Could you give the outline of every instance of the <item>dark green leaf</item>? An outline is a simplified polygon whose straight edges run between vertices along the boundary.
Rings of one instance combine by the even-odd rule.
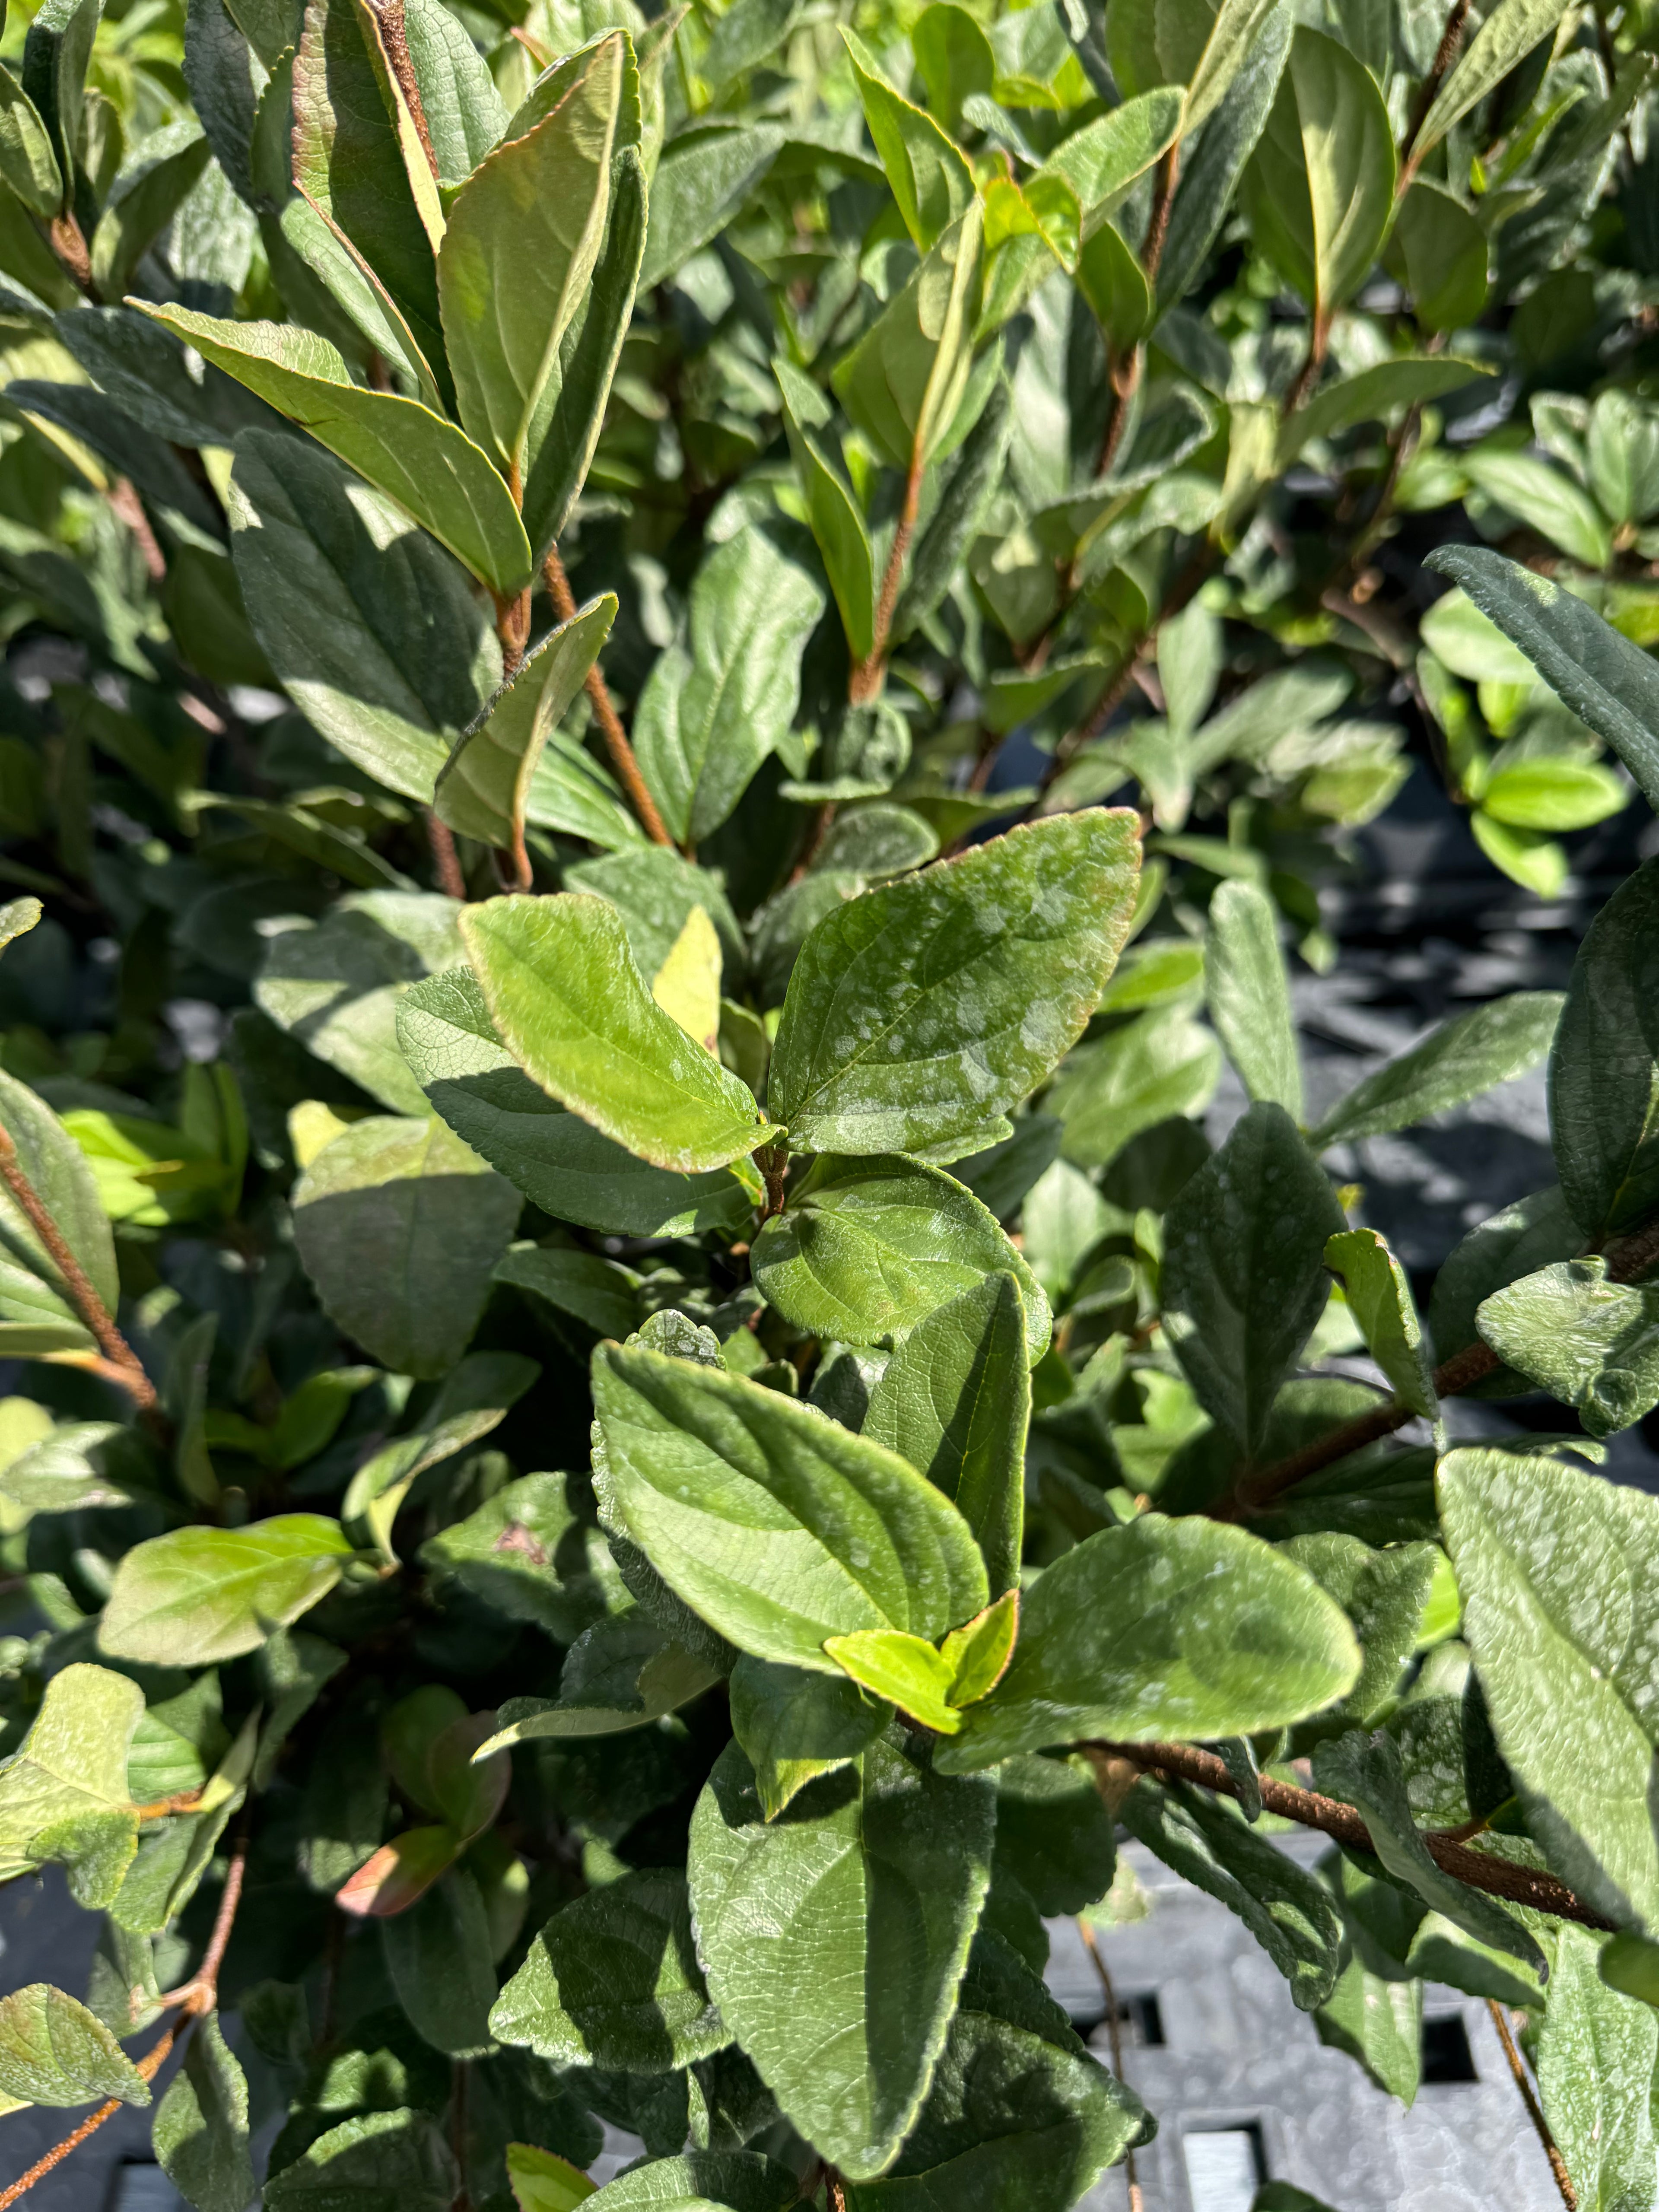
[[[1549,1066],[1552,1134],[1563,1194],[1587,1242],[1594,1243],[1645,1217],[1659,1196],[1659,1136],[1654,1130],[1656,1091],[1659,1079],[1659,864],[1649,861],[1622,884],[1598,914],[1580,945]]]
[[[216,2014],[210,2014],[192,2033],[183,2064],[164,2094],[153,2123],[152,2139],[160,2165],[179,2191],[198,2212],[246,2212],[257,2188],[249,2151],[247,2083],[242,2069],[223,2038]]]
[[[1251,883],[1233,880],[1221,884],[1212,900],[1205,951],[1205,969],[1209,1012],[1250,1097],[1281,1105],[1294,1121],[1302,1118],[1302,1079],[1287,980],[1279,945],[1276,910],[1264,891]]]

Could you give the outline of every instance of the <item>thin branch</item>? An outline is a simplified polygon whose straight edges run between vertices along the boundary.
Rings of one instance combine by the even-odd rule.
[[[157,1404],[155,1389],[60,1231],[58,1225],[23,1171],[11,1133],[0,1127],[0,1176],[36,1233],[90,1333],[141,1411],[149,1412]]]
[[[453,899],[464,903],[467,898],[467,889],[453,831],[432,807],[425,811],[429,846],[442,891]]]
[[[1115,1989],[1091,1923],[1080,1915],[1075,1923],[1102,1985],[1104,1998],[1113,2074],[1127,2087],[1122,2063],[1120,2016]],[[1128,2212],[1144,2212],[1144,2197],[1138,2179],[1133,2146],[1125,2149],[1124,2164],[1127,2191]]]
[[[1586,1905],[1553,1875],[1471,1849],[1443,1833],[1431,1832],[1419,1837],[1439,1868],[1468,1887],[1561,1918],[1598,1929],[1611,1929],[1614,1924]],[[1259,1778],[1262,1804],[1270,1812],[1327,1834],[1349,1848],[1374,1851],[1370,1833],[1361,1814],[1353,1808],[1313,1791],[1298,1789],[1265,1774]],[[1238,1798],[1238,1786],[1220,1759],[1192,1745],[1162,1742],[1133,1744],[1104,1741],[1084,1747],[1128,1761],[1146,1772],[1193,1784],[1215,1793]]]
[[[1140,257],[1143,269],[1150,287],[1155,284],[1166,241],[1176,187],[1180,172],[1180,140],[1178,137],[1160,159],[1149,226]]]
[[[848,696],[852,705],[868,704],[879,695],[884,677],[890,634],[904,569],[918,517],[925,467],[919,445],[913,453],[902,508],[878,598],[874,616],[871,654],[854,666],[849,680]]]
[[[1563,2157],[1554,2140],[1512,2034],[1503,2007],[1497,2000],[1489,1998],[1486,2002],[1515,2081],[1547,2159],[1566,2212],[1577,2212],[1577,2196]]]
[[[117,476],[112,480],[106,496],[110,507],[131,532],[137,543],[150,583],[159,585],[166,580],[167,564],[136,488],[126,476]]]
[[[610,751],[612,764],[647,836],[655,842],[672,847],[673,842],[638,766],[638,763],[596,660],[585,678],[585,687]],[[576,611],[574,595],[557,548],[550,549],[544,564],[544,575],[561,623],[573,619]]]
[[[847,2201],[844,2184],[842,2178],[833,2166],[826,2166],[824,2173],[829,2212],[847,2212]]]
[[[123,2100],[113,2098],[97,2109],[0,2194],[0,2212],[17,2203],[36,2183],[46,2177],[76,2149],[123,2107]],[[152,2080],[172,2051],[182,2021],[171,2022],[153,2049],[137,2063],[137,2070],[145,2081]]]
[[[1460,46],[1468,11],[1469,0],[1455,0],[1430,70],[1418,94],[1403,144],[1396,192],[1402,198],[1414,176],[1418,161],[1416,146],[1425,122]]]
[[[1282,412],[1284,419],[1289,419],[1301,408],[1310,395],[1325,361],[1329,336],[1329,317],[1316,311],[1311,325],[1308,352],[1299,373],[1286,398]]]

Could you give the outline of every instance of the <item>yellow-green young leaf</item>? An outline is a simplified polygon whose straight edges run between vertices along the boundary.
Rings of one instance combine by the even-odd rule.
[[[1496,769],[1481,787],[1480,805],[1486,817],[1507,826],[1540,832],[1565,832],[1589,827],[1623,810],[1633,794],[1619,774],[1600,763],[1554,757],[1509,763],[1501,754]]]
[[[480,721],[462,737],[437,778],[433,801],[437,812],[454,830],[494,846],[513,851],[522,836],[532,778],[550,734],[562,719],[605,642],[618,607],[615,595],[606,592],[550,633],[526,659],[514,677],[490,703]]]
[[[987,1208],[945,1171],[901,1157],[819,1159],[790,1195],[787,1210],[767,1221],[754,1243],[752,1266],[756,1284],[787,1321],[815,1334],[853,1344],[871,1344],[902,1334],[987,1275],[1006,1272],[1016,1279],[1024,1308],[1025,1354],[1030,1365],[1042,1358],[1050,1336],[1048,1299],[1019,1254]]]
[[[907,471],[942,457],[957,441],[950,436],[968,394],[981,296],[984,242],[981,204],[977,198],[935,240],[903,288],[833,375],[835,388],[848,412],[891,465]]]
[[[1295,1121],[1302,1119],[1303,1090],[1297,1042],[1285,971],[1279,942],[1277,909],[1267,893],[1253,884],[1236,879],[1221,884],[1212,899],[1204,956],[1209,1013],[1251,1098],[1279,1103]]]
[[[16,1989],[0,2000],[0,2094],[30,2104],[64,2108],[116,2099],[129,2105],[145,2106],[150,2102],[150,2087],[122,2051],[115,2037],[84,2005],[48,1984],[38,1983]]]
[[[626,33],[618,31],[595,43],[556,107],[524,136],[508,140],[481,163],[452,203],[438,259],[438,283],[445,337],[462,422],[468,432],[515,481],[524,482],[532,424],[559,356],[561,342],[586,297],[604,240],[609,208],[611,160],[629,55]]]
[[[769,1108],[800,1148],[858,1155],[917,1151],[975,1134],[1030,1093],[1079,1035],[1108,981],[1133,911],[1139,856],[1137,817],[1125,810],[1093,810],[1016,830],[963,855],[839,905],[809,933],[793,970],[769,1074]]]
[[[1416,1413],[1431,1420],[1438,1418],[1438,1402],[1432,1379],[1432,1366],[1408,1280],[1382,1235],[1368,1228],[1334,1234],[1325,1245],[1324,1265],[1343,1279],[1349,1307],[1373,1358],[1384,1372],[1398,1396]]]
[[[1659,1291],[1608,1282],[1605,1257],[1595,1255],[1553,1264],[1511,1283],[1481,1304],[1476,1316],[1480,1336],[1512,1368],[1578,1411],[1585,1431],[1597,1438],[1629,1428],[1659,1402]]]
[[[955,1668],[927,1639],[894,1630],[865,1630],[826,1639],[823,1648],[857,1684],[877,1697],[890,1701],[912,1719],[939,1734],[952,1734],[961,1728],[961,1719],[950,1703]]]
[[[1462,467],[1476,488],[1510,513],[1526,517],[1525,521],[1573,558],[1595,569],[1605,567],[1612,556],[1612,533],[1608,523],[1589,495],[1563,471],[1527,453],[1476,452],[1464,458]]]
[[[1474,325],[1485,307],[1489,288],[1487,235],[1474,215],[1443,183],[1419,177],[1401,199],[1385,257],[1412,296],[1412,312],[1420,329],[1437,333]]]
[[[652,997],[687,1035],[712,1054],[717,1053],[720,1018],[721,949],[714,924],[704,908],[694,905],[678,939],[652,981]]]
[[[189,1526],[141,1543],[123,1555],[99,1626],[100,1647],[114,1657],[166,1666],[204,1666],[258,1649],[275,1627],[289,1626],[332,1589],[353,1547],[337,1521],[312,1514],[294,1514],[247,1525],[239,1529]]]
[[[1283,0],[1221,0],[1208,36],[1188,84],[1188,96],[1182,123],[1183,137],[1196,132],[1219,104],[1265,33],[1268,19],[1280,8]]]
[[[39,898],[25,896],[0,904],[0,951],[33,928],[40,921],[44,910]]]
[[[575,2212],[575,2208],[595,2191],[597,2185],[570,2162],[551,2153],[527,2144],[509,2142],[505,2154],[508,2179],[519,2212]]]
[[[290,418],[392,499],[500,597],[515,596],[531,579],[531,548],[507,487],[483,453],[460,430],[416,400],[354,386],[343,357],[327,340],[289,325],[227,322],[180,307],[145,307],[143,311]]]
[[[38,111],[11,72],[0,67],[0,178],[31,212],[47,220],[56,215],[63,201],[63,178],[49,132]]]
[[[732,1731],[754,1769],[760,1801],[767,1820],[774,1820],[811,1780],[850,1765],[890,1723],[893,1708],[884,1701],[868,1698],[849,1677],[824,1675],[743,1656],[728,1679]]]
[[[197,2212],[244,2212],[257,2188],[249,2149],[248,2085],[242,2069],[226,2042],[216,2012],[202,2021],[187,2045],[184,2063],[171,2081],[156,2112],[151,2140],[162,2168]]]
[[[989,1587],[1001,1592],[1017,1583],[1022,1548],[1024,1454],[1031,1400],[1026,1311],[1018,1277],[998,1271],[938,1308],[905,1336],[872,1392],[861,1434],[899,1453],[951,1498],[970,1527],[985,1559]]]
[[[951,1632],[941,1643],[940,1655],[951,1672],[949,1702],[952,1707],[968,1706],[992,1692],[1006,1671],[1015,1645],[1019,1621],[1019,1590],[1014,1586],[974,1620]]]
[[[324,1147],[307,1168],[292,1194],[295,1242],[324,1308],[347,1334],[392,1370],[428,1379],[445,1374],[461,1356],[482,1312],[495,1267],[507,1249],[521,1206],[520,1194],[433,1116],[420,1120],[377,1115],[356,1122]]]
[[[926,253],[946,228],[964,212],[975,197],[974,175],[965,155],[933,118],[902,97],[884,76],[878,62],[855,33],[843,27],[842,33],[868,127],[907,228],[919,250]]]
[[[893,1729],[844,1770],[809,1785],[775,1821],[765,1820],[749,1762],[735,1742],[718,1759],[693,1815],[688,1868],[699,1944],[711,1996],[795,2127],[853,2181],[883,2172],[913,2124],[944,2040],[989,1879],[996,1798],[988,1778],[967,1783],[943,1777]]]
[[[46,1205],[64,1240],[107,1310],[114,1313],[120,1296],[112,1237],[90,1166],[73,1138],[44,1102],[16,1078],[0,1071],[0,1121],[15,1146],[19,1166]],[[0,1192],[0,1348],[11,1356],[93,1347],[93,1340],[75,1301],[31,1224],[8,1191]]]
[[[652,999],[633,959],[622,916],[607,901],[575,892],[541,899],[500,898],[462,910],[461,932],[496,1031],[524,1071],[547,1092],[643,1159],[687,1173],[719,1167],[770,1140],[775,1133],[747,1087],[692,1042]]]
[[[46,1854],[32,1850],[33,1841],[69,1824],[131,1814],[127,1768],[130,1747],[144,1711],[143,1692],[128,1678],[97,1666],[76,1662],[48,1681],[41,1706],[20,1747],[0,1768],[0,1881],[33,1869]]]
[[[1320,327],[1363,283],[1375,262],[1393,212],[1395,172],[1394,138],[1382,95],[1367,68],[1336,40],[1303,26],[1296,32],[1285,74],[1249,173],[1248,190],[1253,225],[1275,263],[1308,301]]]
[[[861,510],[842,472],[833,465],[811,433],[830,422],[831,409],[812,382],[792,364],[780,358],[772,367],[783,397],[785,424],[795,464],[805,492],[809,520],[841,614],[851,655],[856,662],[867,659],[873,647],[875,603],[874,556]]]
[[[1319,1710],[1350,1689],[1360,1674],[1361,1651],[1346,1617],[1309,1573],[1260,1539],[1224,1524],[1152,1515],[1090,1537],[1044,1571],[1024,1597],[1019,1637],[1010,1667],[992,1694],[963,1711],[964,1730],[935,1760],[949,1772],[978,1770],[1012,1754],[1093,1736],[1125,1740],[1213,1738],[1284,1725]]]
[[[755,1656],[817,1672],[835,1671],[822,1649],[826,1638],[867,1629],[896,1629],[933,1640],[982,1609],[988,1599],[983,1564],[965,1522],[943,1494],[891,1452],[825,1420],[815,1411],[744,1378],[642,1350],[602,1344],[593,1354],[592,1382],[603,1451],[594,1475],[606,1525],[639,1547],[675,1594],[723,1635]]]
[[[1418,131],[1412,150],[1419,162],[1469,109],[1486,96],[1557,25],[1565,11],[1565,0],[1504,0],[1490,12],[1443,82]]]

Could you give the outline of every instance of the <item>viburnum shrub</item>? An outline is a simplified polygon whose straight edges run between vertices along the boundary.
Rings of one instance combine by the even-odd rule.
[[[623,0],[208,0],[128,9],[45,0],[0,71],[0,604],[11,655],[0,696],[0,1532],[15,1628],[0,1649],[0,1876],[52,1868],[101,1929],[88,1982],[0,1998],[0,2098],[90,2111],[3,2207],[121,2104],[151,2103],[158,2159],[198,2212],[570,2212],[611,2123],[645,2146],[595,2203],[750,2212],[1062,2212],[1157,2125],[1045,1990],[1046,1918],[1133,1911],[1124,1832],[1239,1915],[1322,2034],[1410,2101],[1426,1978],[1521,2014],[1549,2151],[1585,2206],[1650,2206],[1659,1969],[1659,1504],[1594,1471],[1659,1391],[1659,860],[1640,866],[1595,918],[1565,994],[1521,992],[1453,1018],[1310,1115],[1280,935],[1318,972],[1338,957],[1321,902],[1425,743],[1489,860],[1532,891],[1561,889],[1571,833],[1659,795],[1659,407],[1649,399],[1659,213],[1644,8],[1180,0],[906,9],[752,0],[642,17]],[[1437,1275],[1427,1311],[1364,1210],[1353,1147],[1462,1104],[1547,1054],[1558,1180],[1474,1227]],[[1554,1396],[1560,1431],[1449,1449],[1443,1401]],[[1249,1102],[1215,1151],[1203,1125],[1224,1050]],[[1287,1820],[1334,1840],[1315,1871],[1272,1839]]]

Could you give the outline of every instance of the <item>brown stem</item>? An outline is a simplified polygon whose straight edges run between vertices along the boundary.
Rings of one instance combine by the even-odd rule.
[[[1329,316],[1316,311],[1310,331],[1308,353],[1285,404],[1282,415],[1286,418],[1293,416],[1306,401],[1323,365],[1329,338]]]
[[[1564,2158],[1554,2140],[1512,2034],[1504,2008],[1498,2001],[1489,1998],[1486,2002],[1516,2084],[1547,2159],[1566,2212],[1577,2212],[1577,2197]]]
[[[1328,589],[1345,593],[1349,580],[1357,576],[1383,534],[1407,458],[1415,444],[1421,417],[1421,404],[1413,403],[1407,410],[1391,441],[1388,467],[1371,513],[1334,574]]]
[[[903,502],[878,594],[874,617],[872,648],[868,657],[854,665],[849,679],[848,697],[853,705],[868,704],[879,696],[884,678],[889,636],[908,555],[918,517],[925,465],[919,445],[913,453]]]
[[[504,681],[510,681],[523,663],[531,624],[531,592],[528,587],[514,598],[496,600],[496,631],[502,652]]]
[[[827,2195],[828,2212],[847,2212],[847,2201],[844,2184],[840,2175],[833,2167],[826,2166],[824,2175]]]
[[[753,1155],[764,1180],[767,1195],[765,1209],[762,1216],[763,1222],[781,1213],[785,1207],[788,1158],[781,1146],[769,1146],[761,1148]]]
[[[1100,1982],[1106,2006],[1106,2014],[1113,2074],[1127,2086],[1123,2068],[1119,2010],[1114,1986],[1093,1928],[1088,1920],[1079,1916],[1075,1923]],[[1129,2212],[1143,2212],[1144,2198],[1138,2179],[1133,2148],[1126,2148],[1124,2162]]]
[[[647,836],[660,845],[674,844],[641,772],[635,757],[596,660],[586,674],[585,687],[605,738],[616,771]],[[573,592],[556,548],[550,548],[544,563],[544,576],[561,623],[570,621],[576,612]]]
[[[148,575],[153,585],[164,582],[167,574],[167,562],[135,487],[128,477],[120,475],[112,480],[106,497],[111,508],[131,532],[137,542]]]
[[[441,887],[443,892],[453,899],[465,902],[467,897],[467,888],[460,864],[453,831],[433,808],[428,808],[426,816],[428,840]]]
[[[1154,284],[1164,248],[1180,166],[1180,141],[1177,137],[1160,160],[1149,227],[1141,252],[1142,267],[1150,287]]]
[[[10,1133],[0,1126],[0,1176],[35,1231],[91,1334],[142,1412],[155,1408],[157,1398],[154,1386],[64,1237],[58,1225],[23,1171]]]
[[[1144,362],[1144,349],[1136,344],[1126,357],[1111,361],[1109,366],[1109,377],[1114,396],[1097,465],[1096,477],[1106,476],[1115,462],[1130,418],[1133,401],[1139,384]]]
[[[52,252],[73,283],[90,301],[96,298],[92,282],[89,254],[86,240],[74,214],[67,208],[52,219],[45,232]]]
[[[525,826],[522,821],[515,818],[513,824],[511,845],[508,849],[514,872],[512,888],[520,893],[529,893],[533,889],[533,870],[526,843]]]
[[[1419,1837],[1440,1869],[1467,1886],[1594,1929],[1611,1929],[1614,1924],[1587,1905],[1553,1875],[1473,1850],[1443,1833],[1430,1832]],[[1127,1760],[1146,1771],[1238,1798],[1238,1785],[1220,1759],[1192,1745],[1163,1742],[1129,1744],[1103,1741],[1083,1748]],[[1341,1844],[1369,1852],[1374,1849],[1368,1826],[1357,1809],[1313,1791],[1300,1790],[1263,1773],[1259,1778],[1262,1805],[1269,1811],[1328,1835]]]
[[[1402,157],[1397,181],[1397,195],[1403,198],[1413,177],[1417,165],[1416,144],[1425,119],[1461,44],[1470,0],[1454,0],[1438,47],[1414,105],[1402,148]]]
[[[0,2212],[7,2211],[123,2107],[123,2100],[111,2100],[93,2112],[16,2180],[0,2193]],[[145,2081],[152,2080],[170,2053],[181,2023],[171,2022],[154,2047],[137,2064],[137,2070]]]

